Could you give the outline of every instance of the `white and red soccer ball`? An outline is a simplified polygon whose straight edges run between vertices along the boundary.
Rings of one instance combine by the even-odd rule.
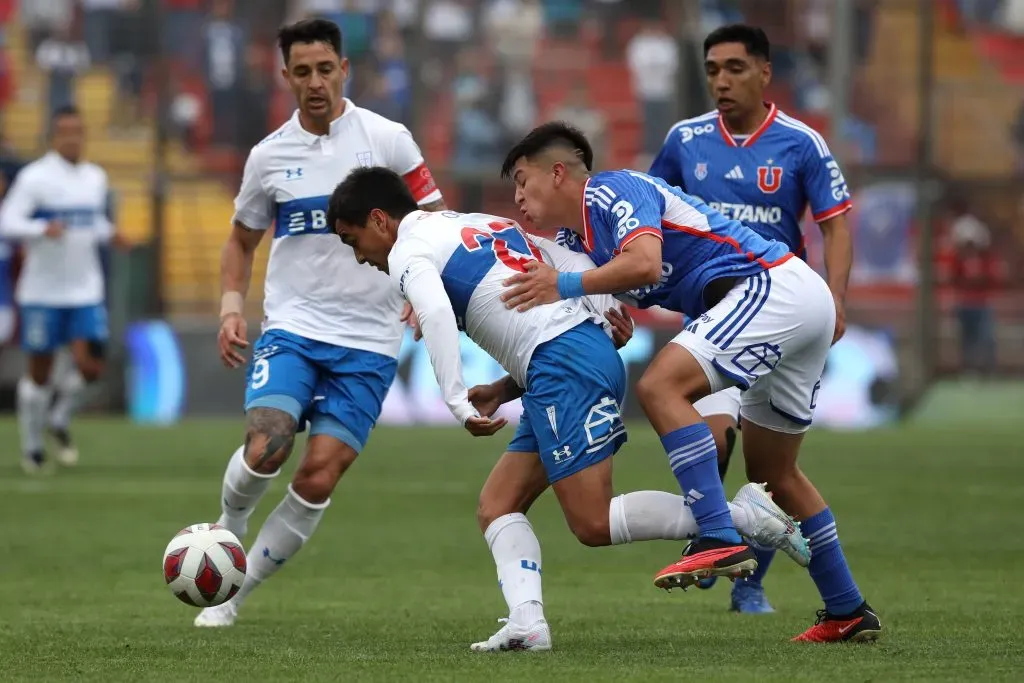
[[[165,550],[163,562],[164,578],[172,593],[184,603],[198,607],[208,607],[223,604],[232,598],[242,586],[246,573],[246,555],[238,538],[232,533],[220,525],[203,523],[189,526],[178,532],[172,539]]]

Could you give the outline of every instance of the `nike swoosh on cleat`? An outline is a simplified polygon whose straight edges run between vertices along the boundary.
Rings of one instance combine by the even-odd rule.
[[[844,627],[839,627],[838,631],[839,631],[840,635],[845,635],[847,632],[858,624],[863,619],[859,618],[857,620],[851,623]]]

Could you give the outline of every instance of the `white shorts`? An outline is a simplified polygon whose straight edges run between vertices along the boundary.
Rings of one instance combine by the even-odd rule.
[[[738,421],[740,411],[742,391],[737,387],[732,386],[707,396],[694,403],[694,407],[701,416],[705,418],[714,415],[727,415]]]
[[[731,386],[743,389],[740,401],[740,416],[771,430],[789,433],[803,433],[811,424],[821,377],[834,333],[836,311],[833,298],[824,280],[800,259],[792,258],[785,263],[741,281],[716,305],[689,325],[673,341],[689,351],[702,366],[708,378],[713,394]]]

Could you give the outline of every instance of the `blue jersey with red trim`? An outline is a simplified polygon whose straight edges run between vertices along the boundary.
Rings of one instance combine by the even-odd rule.
[[[564,228],[559,233],[557,241],[573,249],[587,253],[598,267],[607,263],[631,241],[642,235],[653,235],[662,240],[662,277],[659,284],[616,295],[620,299],[640,308],[657,306],[695,316],[706,312],[703,291],[711,281],[726,277],[748,277],[784,261],[792,255],[784,244],[763,238],[739,222],[724,216],[697,198],[689,195],[661,180],[640,172],[622,170],[597,173],[588,180],[583,193],[584,234],[580,236]]]
[[[805,124],[785,114],[771,104],[767,118],[757,131],[744,139],[736,139],[726,129],[719,114],[714,111],[676,124],[670,131],[649,173],[705,200],[712,208],[748,226],[762,236],[783,242],[798,256],[806,259],[801,219],[809,205],[815,221],[820,223],[851,209],[850,195],[842,172],[821,135]]]

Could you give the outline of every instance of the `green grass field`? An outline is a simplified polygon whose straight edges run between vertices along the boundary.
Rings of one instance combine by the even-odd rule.
[[[193,421],[171,429],[144,429],[116,421],[84,420],[77,429],[84,460],[78,469],[35,480],[22,477],[13,452],[17,439],[13,421],[0,422],[0,435],[11,451],[0,473],[0,681],[89,681],[205,680],[209,681],[724,680],[780,681],[1019,680],[1024,593],[1020,577],[1024,548],[1019,522],[1024,498],[1024,462],[1019,421],[979,427],[949,424],[861,434],[811,433],[802,463],[832,504],[855,575],[887,629],[877,646],[806,646],[787,641],[812,623],[818,599],[807,573],[780,555],[766,583],[778,614],[745,618],[727,613],[728,583],[709,591],[661,593],[650,584],[651,576],[681,551],[676,543],[652,543],[605,549],[583,548],[571,537],[552,498],[545,496],[531,514],[544,548],[546,611],[554,632],[555,652],[473,655],[467,644],[490,636],[504,610],[490,556],[474,521],[476,494],[505,440],[478,440],[450,429],[380,430],[339,489],[316,537],[282,572],[252,595],[235,629],[212,631],[192,628],[193,610],[174,599],[161,581],[161,552],[172,535],[185,524],[216,520],[222,467],[240,437],[239,423]],[[654,434],[638,423],[616,464],[617,490],[676,487]],[[281,477],[250,525],[250,541],[262,517],[278,503],[286,481]],[[727,487],[730,496],[741,483],[743,467],[734,465]]]

